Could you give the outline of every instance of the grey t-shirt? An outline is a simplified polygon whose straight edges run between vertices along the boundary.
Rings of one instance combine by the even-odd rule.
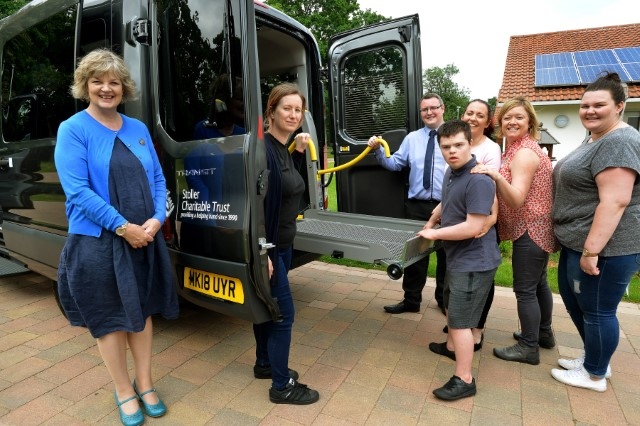
[[[595,210],[600,201],[594,176],[608,168],[619,167],[628,168],[640,173],[640,133],[632,127],[624,127],[612,131],[593,143],[587,143],[588,138],[577,148],[557,163],[554,169],[553,180],[555,195],[552,215],[554,223],[554,230],[559,241],[563,246],[581,252],[593,221]],[[640,178],[637,174],[631,200],[626,208],[620,221],[609,241],[601,252],[601,256],[616,256],[640,253]]]

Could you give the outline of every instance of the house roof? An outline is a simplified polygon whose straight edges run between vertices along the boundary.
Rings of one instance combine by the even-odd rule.
[[[624,25],[526,35],[512,36],[509,45],[502,85],[498,95],[498,102],[502,103],[515,96],[523,96],[532,102],[555,101],[568,101],[581,99],[585,86],[547,87],[535,87],[535,55],[575,51],[596,50],[640,46],[640,24],[629,24]],[[628,83],[629,93],[629,98],[640,98],[640,83]]]

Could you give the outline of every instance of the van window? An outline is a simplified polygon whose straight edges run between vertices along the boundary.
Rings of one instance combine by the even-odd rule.
[[[174,141],[184,143],[184,150],[176,157],[174,167],[176,177],[174,190],[177,195],[176,214],[177,244],[182,252],[238,262],[245,262],[247,254],[243,235],[248,207],[245,195],[247,191],[244,176],[244,137],[245,131],[240,41],[232,29],[241,27],[234,14],[233,5],[226,0],[191,0],[184,2],[160,0],[158,4],[158,101],[161,126]]]
[[[404,53],[396,47],[386,47],[356,54],[346,59],[344,69],[345,131],[349,137],[360,140],[367,139],[373,134],[381,133],[380,129],[399,129],[408,127],[407,117],[406,84],[404,77]]]
[[[5,142],[14,142],[55,137],[59,123],[74,114],[74,103],[69,93],[69,87],[72,82],[74,66],[74,42],[77,7],[72,7],[49,18],[7,41],[3,49],[1,92],[2,106],[2,137]]]
[[[194,134],[197,124],[203,120],[209,120],[210,128],[215,128],[214,123],[218,119],[217,113],[221,111],[231,112],[239,110],[234,123],[239,127],[244,128],[244,124],[241,83],[242,79],[240,41],[232,30],[240,25],[235,19],[231,4],[224,0],[188,0],[186,4],[166,0],[158,2],[158,21],[160,38],[159,59],[159,99],[161,124],[165,130],[175,141],[183,142],[201,138]]]

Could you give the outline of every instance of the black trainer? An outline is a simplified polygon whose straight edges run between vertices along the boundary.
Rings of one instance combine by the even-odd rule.
[[[254,377],[258,379],[268,379],[272,378],[272,371],[271,366],[264,366],[254,365]],[[290,378],[295,379],[293,380],[298,380],[299,376],[298,372],[289,368],[288,370]]]
[[[467,383],[457,376],[454,375],[443,387],[434,390],[433,393],[437,398],[444,400],[455,400],[476,395],[476,388],[475,379],[472,378],[472,383]]]
[[[288,404],[303,405],[315,403],[319,400],[319,393],[316,391],[311,389],[306,385],[298,382],[291,378],[283,390],[277,390],[272,387],[269,390],[269,397],[271,402],[278,404]]]

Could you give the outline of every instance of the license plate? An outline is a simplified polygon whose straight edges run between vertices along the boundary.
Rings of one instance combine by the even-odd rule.
[[[229,301],[240,304],[244,304],[244,297],[243,286],[240,280],[237,278],[211,273],[186,267],[184,271],[184,287],[212,297]]]

